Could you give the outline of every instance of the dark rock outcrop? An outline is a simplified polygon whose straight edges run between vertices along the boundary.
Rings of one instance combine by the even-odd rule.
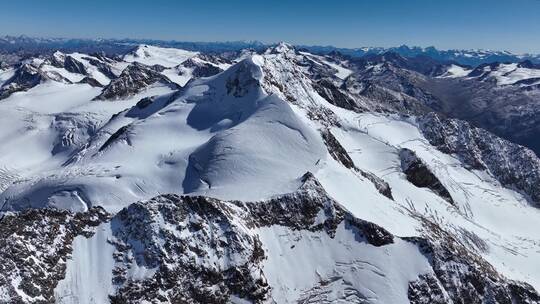
[[[114,79],[117,77],[112,70],[111,66],[109,64],[113,62],[115,62],[114,61],[105,57],[101,56],[97,58],[102,58],[102,60],[101,61],[90,57],[84,57],[84,59],[88,60],[89,63],[94,66],[103,74],[110,79]]]
[[[215,65],[205,61],[197,60],[190,58],[182,63],[181,66],[192,69],[192,76],[195,78],[207,77],[215,75],[223,71],[222,69]]]
[[[25,91],[37,85],[46,79],[45,75],[36,67],[30,64],[24,63],[16,70],[14,75],[4,83],[0,89],[0,99],[6,98],[15,92],[21,91]]]
[[[441,197],[449,202],[450,204],[455,205],[455,204],[449,192],[439,180],[416,154],[415,152],[404,148],[399,151],[399,155],[401,162],[401,167],[406,176],[408,181],[420,188],[428,188]]]
[[[486,261],[473,250],[465,245],[451,234],[432,221],[419,215],[416,216],[423,222],[424,230],[424,238],[408,238],[408,240],[419,246],[420,250],[427,258],[433,269],[433,274],[422,275],[416,281],[410,282],[408,290],[409,301],[414,304],[443,303],[481,304],[488,303],[502,304],[521,303],[540,303],[540,295],[528,284],[507,279],[500,274]]]
[[[258,235],[250,231],[262,227],[279,226],[298,231],[304,230],[326,233],[333,237],[338,225],[342,223],[357,234],[359,239],[375,246],[383,246],[393,243],[394,237],[386,230],[374,224],[355,218],[331,199],[310,172],[302,177],[303,185],[297,192],[258,202],[223,201],[206,197],[194,196],[163,195],[144,202],[136,203],[121,211],[113,220],[116,250],[115,257],[119,266],[115,270],[114,280],[119,287],[117,294],[110,296],[113,303],[135,302],[153,299],[170,302],[195,303],[228,303],[231,294],[256,303],[260,303],[269,298],[270,290],[261,264],[266,255]],[[130,263],[158,269],[153,276],[141,281],[132,281],[126,275]]]
[[[298,232],[321,233],[334,238],[340,225],[354,234],[354,242],[362,242],[378,247],[394,244],[397,238],[380,226],[354,217],[329,196],[309,171],[301,179],[303,184],[296,192],[256,202],[225,201],[207,197],[168,194],[132,204],[122,210],[112,218],[101,208],[93,208],[88,211],[76,214],[52,209],[30,210],[8,215],[0,222],[0,243],[3,249],[0,253],[0,286],[7,286],[13,303],[54,303],[54,288],[63,277],[72,247],[73,238],[79,235],[92,236],[97,226],[104,223],[111,228],[112,236],[106,241],[115,247],[113,257],[116,263],[112,270],[115,292],[109,295],[111,303],[165,302],[176,303],[229,303],[233,296],[255,303],[263,303],[271,299],[271,289],[267,281],[263,261],[267,258],[264,241],[258,233],[259,229],[275,226]],[[494,268],[453,236],[420,215],[414,214],[423,224],[425,236],[403,239],[417,246],[426,257],[433,269],[409,284],[408,297],[412,303],[500,303],[539,303],[540,297],[528,284],[511,281],[496,272]],[[130,274],[135,266],[151,270],[148,275],[135,278]],[[31,297],[41,296],[44,300],[32,301],[21,298],[20,291]],[[19,279],[17,290],[10,283]],[[364,298],[359,291],[355,291],[360,299]],[[357,252],[360,259],[363,252]]]
[[[32,209],[16,214],[9,214],[2,218],[0,222],[0,279],[0,286],[10,298],[9,303],[54,303],[54,289],[59,281],[63,278],[66,268],[66,261],[72,250],[72,242],[75,237],[81,235],[89,238],[94,232],[93,228],[109,219],[109,215],[102,208],[98,207],[83,213],[73,214],[69,212],[51,209]],[[30,301],[25,298],[34,298],[37,300]],[[17,282],[15,286],[12,282]]]
[[[345,109],[352,110],[359,112],[363,112],[365,109],[355,101],[355,99],[350,96],[345,92],[339,89],[335,84],[325,78],[314,83],[314,88],[319,95],[332,104]]]
[[[362,177],[366,178],[373,183],[378,192],[392,200],[393,198],[391,188],[388,183],[379,177],[372,173],[362,170],[355,166],[354,162],[350,157],[348,153],[331,132],[329,129],[321,130],[321,135],[326,146],[331,156],[337,161],[347,168],[359,173]]]
[[[103,87],[103,84],[102,84],[94,78],[87,76],[83,78],[79,83],[84,83],[88,84],[93,87]]]
[[[85,66],[80,62],[74,58],[70,56],[66,56],[64,62],[64,68],[68,71],[74,73],[85,75],[87,75],[87,72]]]
[[[428,141],[444,153],[453,154],[460,158],[468,167],[475,169],[487,169],[501,184],[521,191],[526,194],[536,203],[540,203],[540,161],[533,151],[498,137],[490,132],[472,126],[467,122],[455,119],[445,119],[434,113],[419,118],[419,127]]]
[[[156,69],[137,62],[133,62],[129,66],[125,68],[121,75],[117,78],[112,80],[107,86],[105,86],[101,94],[94,99],[100,100],[111,100],[125,98],[133,95],[141,91],[152,84],[159,83],[175,89],[179,88],[176,84],[170,81],[167,77],[156,71]]]

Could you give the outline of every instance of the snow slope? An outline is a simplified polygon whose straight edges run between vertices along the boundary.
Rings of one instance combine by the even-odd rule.
[[[184,50],[172,48],[162,48],[149,45],[139,45],[136,49],[129,53],[124,56],[124,61],[128,62],[132,62],[136,61],[148,65],[160,65],[164,67],[169,68],[173,67],[198,54],[197,52],[192,52]]]
[[[481,65],[465,76],[474,77],[483,80],[493,80],[496,84],[501,86],[512,85],[528,86],[538,84],[540,81],[540,70],[538,67],[526,62],[520,63],[501,63]]]
[[[465,68],[454,64],[452,64],[446,71],[445,73],[440,76],[440,77],[453,78],[465,77],[466,76],[472,71],[470,70]]]

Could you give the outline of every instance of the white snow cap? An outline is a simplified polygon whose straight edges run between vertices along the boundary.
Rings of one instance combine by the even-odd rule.
[[[199,53],[181,49],[171,48],[166,48],[147,45],[140,45],[135,49],[129,53],[124,56],[124,60],[128,62],[137,62],[142,63],[148,65],[160,65],[164,67],[173,67],[197,55]]]
[[[294,53],[295,51],[295,49],[293,45],[287,43],[282,41],[283,42],[280,42],[276,45],[267,49],[265,53],[266,54],[288,53]]]

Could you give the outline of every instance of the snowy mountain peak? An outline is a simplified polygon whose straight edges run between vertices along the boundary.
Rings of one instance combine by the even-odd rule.
[[[59,67],[63,66],[66,55],[62,52],[57,50],[51,56],[53,66],[54,65],[58,67]]]
[[[159,47],[148,45],[139,45],[133,50],[129,53],[125,55],[123,59],[128,62],[132,62],[136,61],[148,65],[160,65],[168,68],[173,67],[198,54],[197,52],[193,52],[180,49],[172,48],[167,48]]]
[[[270,47],[264,52],[267,54],[280,54],[295,53],[295,47],[292,45],[285,42],[279,42],[277,45]]]

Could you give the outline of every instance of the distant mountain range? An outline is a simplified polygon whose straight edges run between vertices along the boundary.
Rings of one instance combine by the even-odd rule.
[[[196,42],[175,41],[171,40],[139,39],[102,39],[52,38],[32,37],[24,36],[8,36],[0,37],[0,53],[11,53],[19,51],[24,55],[31,54],[53,52],[57,50],[67,51],[92,52],[102,51],[110,55],[122,55],[141,44],[146,44],[164,47],[171,47],[194,51],[209,53],[220,53],[230,51],[240,51],[246,49],[252,49],[256,51],[263,51],[273,44],[267,44],[257,41]],[[440,50],[433,47],[402,46],[386,48],[380,47],[339,48],[332,46],[318,46],[296,45],[297,49],[303,49],[312,53],[325,55],[334,52],[354,57],[361,57],[366,55],[393,52],[405,57],[427,56],[437,60],[446,61],[452,61],[464,65],[477,66],[481,64],[494,62],[515,63],[529,60],[534,63],[540,63],[540,54],[516,54],[506,51],[498,51],[474,49],[468,50],[453,49],[449,50]]]

